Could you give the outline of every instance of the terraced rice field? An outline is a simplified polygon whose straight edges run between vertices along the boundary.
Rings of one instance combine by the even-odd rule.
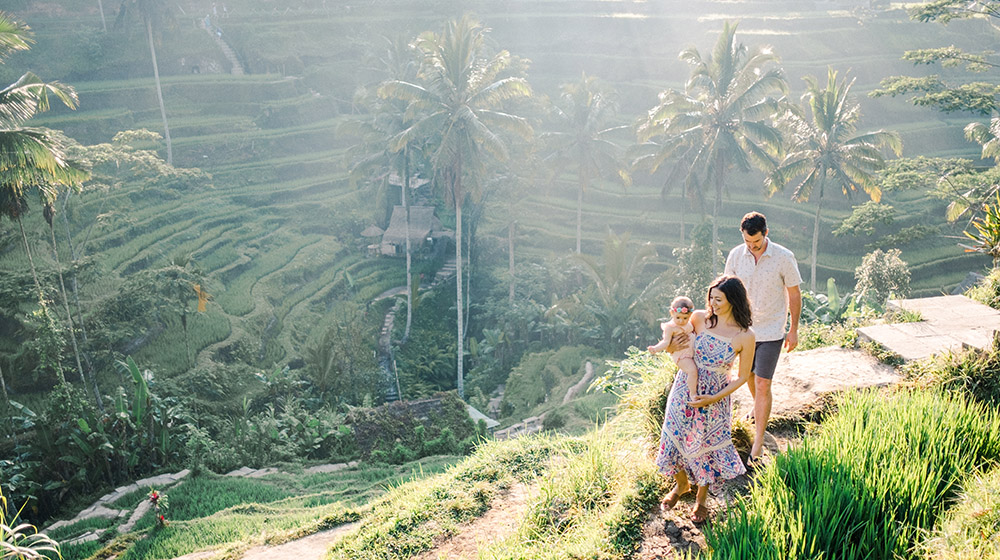
[[[123,213],[122,225],[95,232],[89,251],[116,279],[165,264],[173,254],[190,254],[206,277],[206,288],[213,297],[207,313],[192,318],[189,336],[199,364],[241,339],[257,349],[264,363],[292,359],[337,300],[365,301],[403,281],[402,260],[364,258],[364,240],[355,235],[374,218],[353,216],[370,196],[348,186],[344,155],[353,140],[339,134],[336,127],[358,109],[351,101],[357,89],[377,82],[369,56],[380,43],[379,36],[433,30],[462,7],[473,9],[490,28],[497,45],[530,60],[529,79],[537,93],[556,96],[558,85],[576,80],[583,71],[611,82],[621,93],[622,123],[634,122],[653,104],[660,89],[682,86],[688,71],[676,54],[692,43],[707,53],[724,19],[739,19],[741,39],[747,44],[770,43],[782,58],[794,98],[802,92],[801,75],[823,75],[828,65],[859,78],[854,91],[863,96],[888,74],[914,72],[900,57],[903,50],[926,46],[975,43],[991,30],[953,25],[946,28],[906,21],[901,12],[860,16],[834,9],[833,2],[614,2],[590,0],[505,0],[498,2],[378,2],[350,4],[304,0],[279,8],[262,0],[229,1],[231,17],[224,21],[225,36],[252,73],[242,76],[185,71],[194,53],[221,66],[226,63],[209,36],[192,25],[210,8],[202,2],[181,2],[178,23],[158,49],[176,166],[203,168],[212,178],[195,192],[123,190],[74,198],[73,223],[78,232],[111,208]],[[127,60],[128,77],[108,68],[78,77],[60,60],[20,59],[45,78],[68,81],[81,93],[79,111],[53,110],[35,124],[57,128],[87,145],[107,141],[121,129],[162,128],[147,61],[138,54]],[[636,176],[632,188],[598,182],[583,197],[583,250],[598,253],[608,227],[632,231],[632,240],[654,242],[660,256],[653,272],[671,268],[681,230],[701,220],[676,194],[661,197],[660,177]],[[771,218],[773,238],[795,250],[807,275],[814,206],[792,204],[784,194],[765,199],[759,176],[735,177],[723,203],[722,240],[726,248],[738,243],[737,219],[750,209],[762,210]],[[576,187],[567,176],[520,202],[517,253],[522,258],[548,258],[568,254],[575,245]],[[960,136],[966,119],[913,108],[903,100],[862,98],[865,127],[892,127],[903,134],[907,155],[973,155],[977,151]],[[918,295],[934,295],[960,282],[968,271],[981,271],[987,260],[962,253],[948,231],[902,248]],[[834,198],[825,203],[819,273],[820,282],[831,276],[847,287],[870,239],[834,238],[829,234],[849,212],[851,203]],[[72,0],[60,10],[26,9],[21,16],[36,30],[37,44],[67,44],[67,30],[76,25],[100,25],[92,3]],[[139,356],[171,373],[183,370],[185,360],[172,357],[183,334],[171,323],[142,347]],[[918,195],[894,197],[900,225],[941,223],[941,205]],[[17,245],[10,245],[0,253],[0,269],[12,270],[26,265]],[[115,288],[111,280],[83,287],[89,301],[105,297]],[[479,227],[482,236],[506,236],[506,222],[489,219]],[[38,244],[45,233],[37,211],[28,222]],[[136,53],[149,54],[140,34],[131,41]]]

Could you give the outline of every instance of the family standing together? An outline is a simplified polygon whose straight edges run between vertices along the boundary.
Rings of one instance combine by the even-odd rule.
[[[764,435],[772,404],[771,383],[782,345],[789,351],[795,348],[801,307],[800,276],[793,252],[769,239],[765,216],[756,211],[743,216],[740,228],[744,243],[731,250],[726,261],[725,272],[709,286],[705,310],[692,310],[693,303],[686,298],[675,299],[671,306],[671,320],[662,324],[663,340],[648,351],[670,351],[678,365],[678,373],[668,395],[656,463],[662,474],[674,477],[676,485],[663,499],[661,508],[672,509],[683,494],[695,489],[695,508],[691,520],[701,522],[708,517],[706,502],[710,485],[745,473],[746,469],[732,442],[732,412],[730,395],[746,382],[754,399],[755,435],[748,462],[751,466],[762,457]],[[730,373],[734,361],[739,365],[735,379]]]

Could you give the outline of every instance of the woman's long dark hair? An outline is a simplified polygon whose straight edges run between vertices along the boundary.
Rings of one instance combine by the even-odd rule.
[[[710,309],[710,315],[706,318],[710,329],[716,327],[718,318],[711,304],[710,295],[713,288],[720,290],[725,296],[731,307],[733,318],[742,329],[749,329],[752,323],[750,303],[743,282],[737,277],[724,275],[715,279],[710,286],[706,298],[706,309]]]

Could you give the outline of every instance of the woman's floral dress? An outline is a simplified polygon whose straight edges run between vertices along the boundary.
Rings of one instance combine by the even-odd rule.
[[[706,407],[696,408],[687,406],[691,399],[683,370],[678,371],[667,400],[656,463],[661,474],[671,476],[683,469],[693,485],[701,486],[736,477],[747,471],[731,441],[731,398],[727,397]],[[706,330],[696,335],[694,342],[694,359],[698,369],[698,388],[700,394],[711,395],[721,391],[729,382],[729,372],[736,355],[729,339]]]

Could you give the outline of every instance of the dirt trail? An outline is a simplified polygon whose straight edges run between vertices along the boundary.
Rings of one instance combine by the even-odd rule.
[[[278,545],[268,546],[257,546],[249,549],[239,558],[242,560],[321,560],[325,557],[329,546],[347,532],[357,527],[358,523],[349,523],[292,541]],[[211,560],[219,557],[224,553],[224,549],[215,549],[195,552],[178,557],[172,560]]]
[[[528,499],[531,493],[526,485],[516,484],[503,495],[496,497],[490,510],[485,514],[463,527],[461,532],[442,542],[432,549],[411,558],[411,560],[434,560],[445,558],[450,560],[475,558],[479,549],[484,546],[501,540],[515,531],[528,506]]]

